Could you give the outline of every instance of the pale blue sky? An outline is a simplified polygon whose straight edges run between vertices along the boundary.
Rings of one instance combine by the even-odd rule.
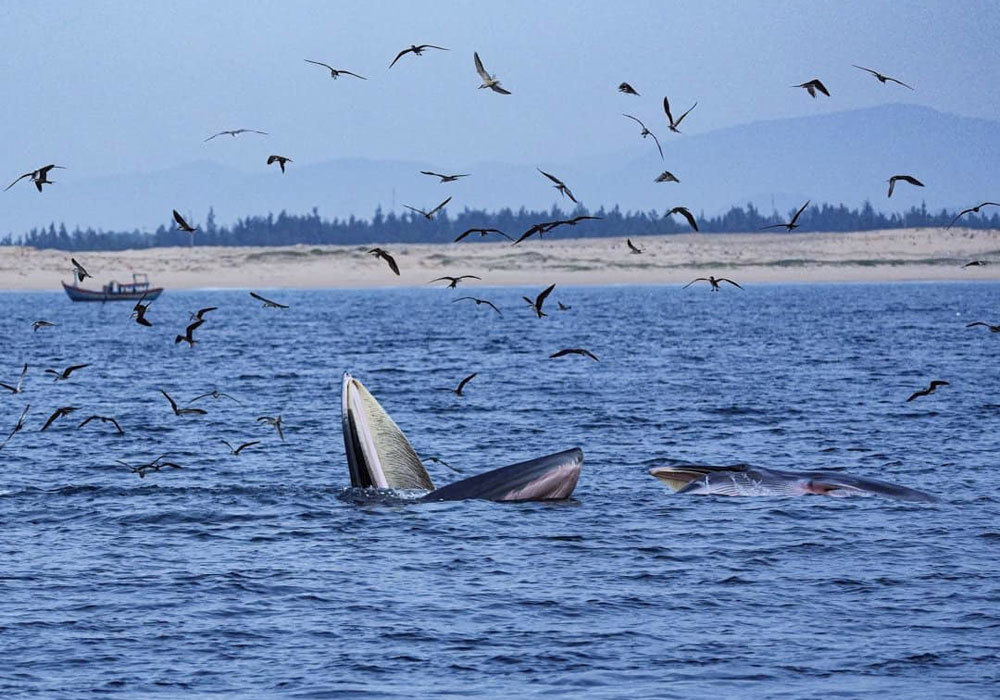
[[[202,143],[213,131],[244,126],[269,131],[266,148],[305,164],[347,156],[429,160],[444,169],[479,160],[531,163],[614,152],[634,144],[636,133],[622,124],[621,111],[635,113],[668,140],[659,103],[665,93],[681,109],[700,103],[684,125],[691,134],[752,121],[842,110],[895,101],[913,102],[968,116],[998,117],[1000,2],[790,2],[373,2],[15,2],[7,0],[0,11],[1,154],[5,178],[52,161],[70,166],[62,181],[91,175],[143,171],[208,159],[247,169],[259,168],[259,152],[228,138]],[[477,89],[473,49],[514,94],[508,98]],[[852,62],[870,66],[915,85],[916,91],[882,85],[851,67]],[[414,42],[438,43],[453,50],[405,57],[390,71],[386,68],[396,52]],[[370,80],[333,79],[303,58],[320,60],[366,75]],[[820,76],[834,96],[814,100],[789,85]],[[614,91],[623,79],[633,84],[643,96],[631,99]]]

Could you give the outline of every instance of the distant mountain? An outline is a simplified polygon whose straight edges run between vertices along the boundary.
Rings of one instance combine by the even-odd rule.
[[[160,224],[168,224],[173,207],[200,223],[211,206],[220,225],[244,216],[272,212],[305,213],[316,207],[322,217],[370,217],[377,206],[403,212],[403,203],[427,209],[452,194],[451,213],[465,208],[547,208],[561,199],[536,166],[560,176],[588,209],[618,205],[623,209],[660,210],[680,203],[711,216],[749,201],[768,213],[773,206],[783,213],[809,199],[858,206],[868,198],[879,211],[899,211],[924,201],[932,209],[959,207],[1000,196],[1000,122],[956,116],[916,105],[890,104],[869,109],[753,123],[697,135],[671,134],[662,123],[648,123],[663,143],[665,159],[661,161],[652,142],[635,136],[635,146],[623,152],[566,162],[508,163],[470,163],[455,170],[473,175],[448,185],[418,173],[421,169],[440,170],[443,165],[424,162],[341,159],[310,165],[290,163],[284,175],[274,166],[250,174],[212,161],[195,162],[166,170],[87,179],[77,172],[61,171],[56,183],[40,194],[25,182],[0,196],[0,236],[55,222],[75,226],[122,230],[151,230]],[[925,189],[900,185],[891,200],[886,198],[886,180],[892,174],[913,174],[926,184]],[[680,177],[681,183],[657,184],[652,181],[665,168]],[[623,118],[623,129],[635,126]]]

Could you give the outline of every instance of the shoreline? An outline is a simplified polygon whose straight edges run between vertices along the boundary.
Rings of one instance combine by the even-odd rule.
[[[623,238],[587,238],[528,241],[515,248],[508,243],[380,244],[396,258],[402,274],[396,277],[384,262],[366,253],[374,245],[299,245],[279,247],[182,247],[75,253],[19,247],[0,247],[0,291],[61,291],[60,280],[70,281],[70,257],[76,257],[94,277],[80,286],[97,288],[111,280],[130,282],[132,271],[148,274],[152,284],[169,290],[219,288],[357,289],[430,286],[427,282],[443,275],[478,275],[483,281],[465,280],[460,287],[535,286],[542,284],[582,285],[683,284],[702,276],[731,277],[739,283],[836,283],[1000,280],[1000,230],[899,229],[886,231],[831,233],[802,233],[687,234],[633,237],[633,242],[644,251],[641,255],[630,253]],[[989,261],[989,265],[966,268],[962,265],[977,258]]]

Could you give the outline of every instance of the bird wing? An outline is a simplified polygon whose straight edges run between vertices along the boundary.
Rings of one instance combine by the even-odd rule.
[[[703,278],[696,278],[687,284],[682,287],[682,289],[686,288],[698,281],[709,281],[707,280],[709,279],[701,277]]]
[[[599,359],[592,353],[588,350],[584,349],[580,349],[580,354],[584,355],[594,360],[595,361],[599,362]]]
[[[173,217],[178,225],[183,229],[190,228],[190,227],[178,211],[175,208],[173,211]]]
[[[252,297],[261,301],[267,304],[272,304],[278,306],[284,306],[279,304],[256,293],[251,291],[249,293]],[[193,324],[190,328],[195,328],[203,322],[203,320],[201,320]]]
[[[450,196],[430,211],[428,215],[432,216],[444,207],[451,201],[452,197]]]
[[[472,233],[477,231],[477,229],[469,229],[459,235],[453,242],[458,242],[468,236]]]
[[[818,90],[829,98],[830,94],[827,89],[819,79],[815,79],[809,82]]]
[[[246,448],[260,443],[260,441],[252,441],[245,443],[241,444],[237,449],[236,447],[235,453],[238,455],[242,450]]]
[[[989,324],[982,322],[977,321],[977,322],[968,323],[966,327],[982,326],[986,326],[989,327]]]
[[[637,123],[644,129],[646,129],[645,125],[637,118],[631,115],[623,113],[623,115],[627,118],[631,119]]]
[[[489,306],[497,313],[502,317],[502,312],[491,302],[487,300],[480,300],[476,303],[483,303]]]
[[[193,322],[186,327],[185,334],[186,336],[190,337],[194,330],[196,329],[205,322],[204,319],[200,319]]]
[[[390,70],[396,62],[404,55],[409,52],[413,50],[413,47],[402,50],[398,53],[389,66]]]
[[[83,266],[74,259],[76,258],[71,258],[71,262],[74,266],[76,268],[81,271],[84,276],[90,276],[89,274]]]
[[[513,238],[502,231],[501,231],[497,229],[488,229],[488,232],[491,232],[496,233],[512,241],[514,240]]]
[[[91,415],[80,423],[77,428],[79,429],[83,427],[93,420],[101,418],[100,416],[95,415]]]
[[[579,204],[578,200],[574,196],[570,189],[564,184],[562,186],[562,190],[573,202]]]
[[[627,238],[627,245],[629,249],[638,252],[640,252],[638,248],[633,244],[629,238]]]
[[[25,173],[17,178],[7,186],[4,190],[5,191],[9,190],[15,184],[22,179],[27,177],[31,177],[34,173]]]
[[[924,187],[924,184],[914,177],[909,175],[902,175],[897,178],[916,186]]]
[[[787,224],[780,223],[778,224],[770,225],[762,227],[758,230],[764,230],[772,228],[778,228],[780,227],[787,228]]]
[[[190,404],[207,397],[212,395],[212,392],[208,392],[201,395],[197,396],[189,401],[188,404]]]
[[[124,431],[121,427],[117,420],[113,417],[109,417],[107,418],[102,418],[103,421],[111,422],[113,424],[120,435],[124,435]]]
[[[233,447],[229,442],[224,439],[220,439],[221,442],[227,446],[230,450],[230,451],[235,453],[235,449]]]
[[[64,414],[62,408],[59,408],[49,417],[43,426],[40,430],[40,432],[44,431],[58,418]]]
[[[540,173],[558,185],[563,185],[562,181],[550,174],[544,171],[538,169]]]
[[[450,277],[439,277],[428,282],[427,284],[429,284],[433,283],[437,281],[455,281],[456,278]]]
[[[205,307],[197,311],[196,316],[198,319],[202,319],[203,315],[207,313],[218,309],[218,307]]]
[[[536,310],[540,312],[543,305],[546,299],[551,293],[556,285],[557,284],[553,283],[539,294],[534,303]]]
[[[897,178],[894,176],[889,179],[888,198],[891,198],[894,190],[895,183]]]
[[[909,89],[914,90],[911,86],[897,79],[885,75],[885,79],[889,81],[894,82],[900,85]]]
[[[675,125],[674,119],[673,119],[668,100],[666,96],[663,99],[663,107],[669,122],[671,125]]]
[[[420,209],[407,205],[402,205],[406,208],[418,213],[424,216],[427,216],[427,213]]]
[[[792,218],[790,223],[793,224],[796,222],[799,217],[809,205],[811,200],[807,200],[807,202],[798,210],[796,212]]]
[[[455,279],[461,280],[462,279],[472,279],[481,280],[481,278],[477,276],[473,275],[462,275]]]
[[[877,76],[879,75],[877,71],[854,64],[852,64],[852,66],[859,69],[870,73],[873,75]]]
[[[379,251],[378,256],[385,260],[388,265],[393,272],[398,276],[400,275],[399,267],[393,257],[387,252],[383,250]]]
[[[662,160],[664,158],[661,145],[654,133],[650,132],[649,131],[649,135],[652,136],[652,137],[657,147],[660,155]]]
[[[304,59],[304,61],[310,63],[322,66],[332,71],[336,70],[331,66],[325,63],[315,61],[308,59]]]
[[[679,126],[686,116],[698,105],[696,101],[690,108],[679,117],[674,125],[675,127]]]
[[[683,207],[678,207],[673,210],[673,212],[680,213],[688,222],[692,228],[696,231],[698,231],[698,227],[694,217],[689,210]]]
[[[419,49],[422,50],[428,48],[432,48],[440,50],[451,50],[444,47],[442,47],[434,45],[426,44],[421,44],[423,45],[419,45]]]
[[[626,82],[622,82],[618,87],[618,89],[621,93],[639,95],[634,89],[631,85]]]
[[[463,379],[458,386],[457,391],[458,393],[462,393],[461,392],[467,383],[477,376],[477,373],[472,373]]]
[[[490,89],[495,92],[500,94],[509,95],[511,94],[511,92],[497,84],[495,84],[490,86]]]
[[[444,178],[447,176],[431,171],[420,171],[421,174],[438,177],[440,178]]]
[[[534,225],[521,235],[513,244],[516,245],[524,240],[539,232],[538,225]]]
[[[737,283],[727,278],[717,278],[717,281],[722,281],[727,282],[734,286],[739,287],[737,288],[744,289]]]
[[[574,351],[570,349],[562,349],[550,355],[550,359],[554,358],[558,358],[569,354]]]
[[[159,388],[159,392],[168,400],[172,410],[176,415],[178,413],[178,409],[177,405],[173,399],[163,390]]]
[[[338,72],[342,74],[346,74],[364,80],[368,80],[365,77],[350,71],[346,70],[340,70],[336,72]]]
[[[203,141],[205,142],[209,141],[221,135],[228,133],[229,132],[224,131],[214,134]]]
[[[18,393],[18,390],[14,387],[5,383],[1,382],[0,383],[0,388],[3,388],[7,390],[11,393],[14,394]]]
[[[67,380],[74,371],[87,367],[91,363],[86,363],[84,364],[76,365],[67,367],[64,371],[63,375]]]
[[[475,67],[477,72],[484,82],[488,81],[492,78],[485,69],[479,56],[477,52],[474,52],[474,57]]]
[[[926,396],[929,392],[926,390],[920,390],[915,392],[909,396],[906,401],[910,402],[919,397]]]

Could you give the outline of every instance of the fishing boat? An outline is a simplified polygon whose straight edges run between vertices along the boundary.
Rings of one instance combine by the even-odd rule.
[[[163,289],[159,287],[151,287],[146,274],[140,273],[133,273],[131,283],[120,283],[112,281],[104,285],[100,291],[87,289],[78,286],[75,277],[72,286],[62,281],[62,286],[71,300],[75,302],[138,301],[144,299],[149,302],[155,299],[162,293]]]

